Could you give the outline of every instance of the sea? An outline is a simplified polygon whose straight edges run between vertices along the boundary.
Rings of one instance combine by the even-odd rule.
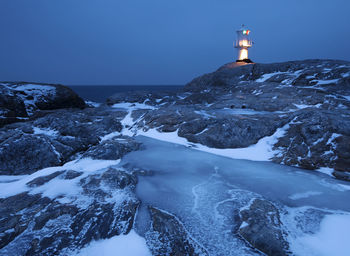
[[[116,93],[122,92],[133,91],[148,91],[152,92],[159,91],[175,91],[180,90],[185,86],[181,85],[72,85],[67,87],[69,87],[85,100],[95,102],[101,103],[105,102],[108,97]]]

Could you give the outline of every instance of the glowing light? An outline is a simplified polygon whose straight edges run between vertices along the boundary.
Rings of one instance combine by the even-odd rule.
[[[243,30],[243,35],[246,35],[247,33],[247,31],[245,30]]]
[[[241,60],[248,59],[248,49],[240,49],[239,52],[239,58],[237,59]]]
[[[251,47],[252,45],[251,41],[247,40],[240,40],[238,44],[239,44],[240,47]]]

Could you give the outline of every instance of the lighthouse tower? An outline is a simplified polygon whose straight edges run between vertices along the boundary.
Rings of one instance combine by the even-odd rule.
[[[248,49],[253,46],[253,41],[251,40],[249,34],[250,36],[251,31],[248,29],[243,25],[242,25],[241,29],[237,30],[237,39],[234,44],[234,47],[238,49],[238,57],[236,62],[240,62],[251,63],[253,62],[248,58]]]

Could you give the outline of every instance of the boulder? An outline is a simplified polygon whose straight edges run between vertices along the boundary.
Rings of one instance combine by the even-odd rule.
[[[85,108],[85,101],[77,95],[74,91],[69,88],[62,85],[50,84],[42,84],[22,82],[2,82],[0,85],[0,126],[18,121],[23,121],[25,117],[31,116],[40,110],[48,110],[66,108]]]
[[[120,120],[119,114],[113,112],[108,115],[103,110],[89,109],[82,110],[57,110],[46,114],[30,121],[8,125],[0,129],[0,173],[7,175],[16,175],[29,174],[43,168],[61,165],[76,158],[77,154],[82,154],[87,151],[85,157],[92,157],[96,159],[118,159],[128,152],[138,149],[139,144],[128,138],[118,140],[106,141],[99,145],[102,137],[113,132],[120,132],[122,128]]]
[[[288,255],[289,246],[282,228],[279,211],[271,202],[261,199],[256,199],[247,207],[240,211],[241,220],[242,222],[238,233],[255,248],[268,255],[279,256]]]
[[[18,136],[14,136],[6,140],[0,144],[0,173],[3,175],[17,175],[28,174],[40,169],[47,167],[61,165],[60,155],[52,144],[49,138],[42,136],[35,136],[27,134],[19,134]]]
[[[83,157],[90,157],[94,159],[98,159],[113,160],[119,159],[125,155],[126,154],[132,151],[138,150],[140,146],[140,143],[138,143],[134,140],[129,137],[115,137],[111,139],[104,141],[101,143],[97,145],[92,147],[87,151],[83,154]]]
[[[175,217],[174,215],[153,207],[150,207],[149,209],[151,216],[152,222],[152,226],[151,230],[146,235],[147,243],[153,255],[186,255],[190,256],[195,255],[209,255],[207,251],[192,238],[183,225],[180,220]]]

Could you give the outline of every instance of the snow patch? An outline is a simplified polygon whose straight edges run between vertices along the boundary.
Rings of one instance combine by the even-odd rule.
[[[293,105],[297,107],[298,109],[311,108],[318,108],[322,105],[321,103],[314,105],[299,104],[297,104],[293,103]]]
[[[214,116],[209,114],[204,110],[200,110],[202,111],[195,111],[193,112],[199,115],[203,116],[207,118],[217,118]]]
[[[244,221],[243,221],[240,226],[239,229],[242,229],[250,225],[246,222]]]
[[[55,90],[55,87],[53,86],[41,85],[29,84],[25,84],[23,85],[19,85],[14,88],[14,90],[19,91],[48,91],[46,92],[50,91]]]
[[[49,136],[54,137],[58,136],[58,131],[47,128],[45,128],[33,127],[34,134],[37,135],[41,134]]]
[[[316,170],[317,171],[318,171],[325,174],[330,176],[333,177],[332,172],[333,174],[334,169],[326,167],[322,167]]]
[[[333,145],[331,146],[335,147],[335,145],[333,141],[337,138],[343,135],[335,133],[333,133],[327,142],[327,145]]]
[[[119,132],[113,132],[111,133],[110,133],[104,136],[100,137],[101,141],[99,142],[101,143],[105,141],[109,140],[117,136],[119,136],[122,134]]]
[[[334,84],[339,83],[337,82],[341,79],[335,79],[331,80],[313,80],[310,82],[317,82],[316,85],[325,85],[332,84],[336,83]]]
[[[117,255],[126,256],[151,256],[151,253],[148,248],[146,244],[146,240],[142,237],[137,234],[133,229],[127,235],[123,235],[115,236],[111,238],[103,240],[93,241],[89,245],[78,252],[75,256],[94,256],[98,255],[103,256],[113,256]]]
[[[23,176],[16,181],[4,183],[0,183],[0,198],[4,198],[18,194],[23,192],[30,191],[32,194],[43,193],[43,196],[47,196],[51,198],[54,198],[60,195],[76,195],[80,193],[81,189],[80,185],[77,183],[80,179],[85,177],[92,173],[109,167],[115,165],[119,164],[120,160],[95,160],[88,158],[77,160],[69,162],[61,166],[45,168],[34,173],[30,175]],[[71,170],[81,172],[83,172],[83,175],[79,176],[78,180],[76,179],[68,180],[55,178],[41,186],[32,189],[25,184],[39,177],[46,176],[58,171],[64,171],[66,170]],[[10,176],[7,176],[3,179],[9,179]],[[17,179],[17,176],[14,176],[14,179]]]
[[[326,215],[322,221],[320,225],[320,229],[317,233],[303,236],[298,238],[291,244],[292,250],[296,255],[323,256],[348,256],[350,251],[350,237],[347,232],[350,230],[350,215],[339,215],[335,214],[333,215]]]
[[[287,72],[277,72],[273,73],[264,74],[258,79],[256,79],[256,82],[260,82],[259,83],[267,81],[267,80],[276,75],[280,74],[284,74]]]
[[[310,197],[313,196],[321,195],[323,193],[321,192],[313,191],[309,191],[307,192],[301,193],[297,193],[289,196],[289,198],[293,200],[297,200]]]
[[[85,101],[86,104],[92,106],[96,108],[100,106],[101,104],[101,103],[90,101]]]
[[[341,96],[343,97],[347,100],[350,101],[350,95],[348,96]]]

